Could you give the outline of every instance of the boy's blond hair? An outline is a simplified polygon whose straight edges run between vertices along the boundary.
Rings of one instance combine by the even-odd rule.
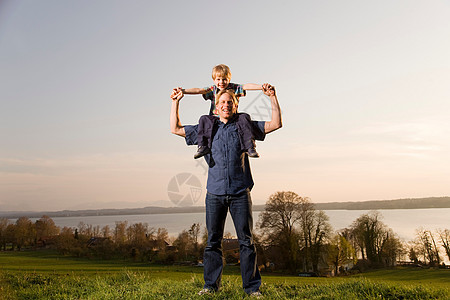
[[[224,90],[220,90],[219,93],[217,93],[215,100],[215,104],[217,107],[220,97],[224,94],[228,94],[232,97],[233,101],[237,108],[239,101],[236,96],[234,91],[230,89],[222,89]]]
[[[227,78],[229,81],[231,78],[231,73],[230,69],[227,65],[221,64],[219,64],[212,69],[212,79],[215,80],[218,76]]]

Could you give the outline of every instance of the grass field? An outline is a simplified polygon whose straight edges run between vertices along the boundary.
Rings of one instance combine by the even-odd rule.
[[[187,266],[164,266],[133,262],[91,260],[60,256],[53,252],[44,251],[40,252],[0,252],[0,299],[197,299],[201,298],[212,299],[240,299],[247,298],[241,287],[239,267],[226,267],[224,271],[223,286],[221,290],[213,295],[205,297],[196,296],[196,292],[203,287],[202,268]],[[292,276],[283,276],[263,273],[263,284],[261,288],[265,299],[450,299],[450,270],[400,268],[396,269],[374,271],[351,277],[323,278],[308,278]]]

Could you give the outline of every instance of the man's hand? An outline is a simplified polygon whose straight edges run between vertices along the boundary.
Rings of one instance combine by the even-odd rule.
[[[282,127],[281,112],[277,97],[275,92],[275,88],[271,85],[267,83],[266,83],[261,86],[265,95],[269,96],[271,103],[272,116],[271,121],[266,122],[265,125],[265,133],[269,133],[274,131]]]
[[[181,124],[179,117],[179,103],[182,98],[183,98],[184,94],[184,93],[181,87],[180,87],[173,89],[170,96],[172,100],[172,103],[170,115],[170,125],[171,131],[172,133],[180,136],[185,137],[185,132],[184,128]]]
[[[180,87],[178,87],[173,89],[170,96],[173,101],[179,101],[184,97],[184,93],[182,88]]]
[[[271,96],[275,96],[276,92],[275,94],[275,87],[267,83],[264,83],[262,86],[262,87],[264,94],[270,97]]]

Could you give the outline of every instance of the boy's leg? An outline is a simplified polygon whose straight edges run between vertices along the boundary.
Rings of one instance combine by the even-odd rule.
[[[239,113],[238,116],[237,123],[236,121],[238,131],[239,133],[241,146],[241,150],[246,151],[248,152],[249,156],[254,157],[259,157],[259,156],[255,149],[256,148],[256,144],[254,140],[254,136],[252,130],[252,128],[251,119],[249,115],[245,113]]]
[[[198,146],[209,146],[209,141],[212,134],[213,123],[213,119],[208,115],[204,115],[200,117],[198,125],[198,139],[197,137]]]
[[[210,153],[210,150],[212,142],[212,134],[216,118],[213,116],[208,115],[204,115],[199,118],[198,135],[197,141],[198,145],[198,150],[194,157],[196,159],[201,157],[206,154]]]

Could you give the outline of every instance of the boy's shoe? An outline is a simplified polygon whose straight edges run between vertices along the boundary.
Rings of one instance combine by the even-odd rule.
[[[259,291],[255,291],[249,294],[250,297],[258,298],[262,298],[263,297],[262,293],[258,290]]]
[[[214,292],[214,290],[208,288],[204,288],[198,292],[198,295],[212,295]]]
[[[207,154],[211,153],[211,151],[209,147],[205,146],[200,146],[199,145],[198,150],[196,154],[195,152],[194,159],[197,159]]]
[[[259,158],[259,154],[256,152],[255,148],[249,148],[247,151],[248,156],[254,158]]]

